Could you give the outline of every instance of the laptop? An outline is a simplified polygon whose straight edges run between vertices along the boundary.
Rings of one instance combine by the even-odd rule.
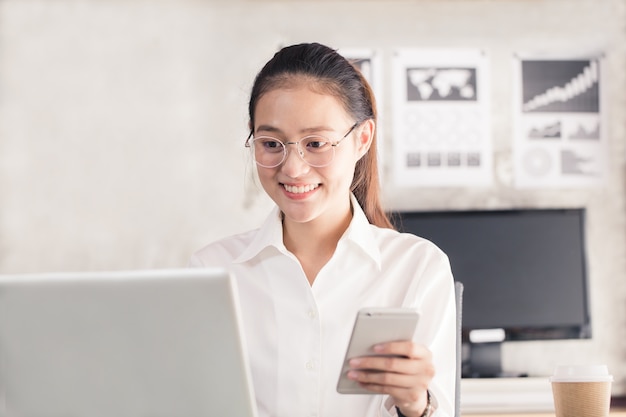
[[[164,270],[0,275],[0,417],[26,416],[49,417],[69,416],[92,417],[203,417],[224,416],[257,417],[256,408],[243,336],[236,287],[232,276],[222,269],[172,269]]]

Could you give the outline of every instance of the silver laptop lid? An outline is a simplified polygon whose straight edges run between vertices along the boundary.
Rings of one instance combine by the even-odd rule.
[[[256,417],[254,397],[242,333],[236,287],[231,276],[222,269],[159,270],[15,275],[0,275],[0,417],[22,416],[55,417],[223,416]]]

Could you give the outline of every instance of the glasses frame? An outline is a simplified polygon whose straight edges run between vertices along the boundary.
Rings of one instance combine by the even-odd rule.
[[[245,142],[244,146],[252,149],[253,158],[256,164],[265,168],[274,168],[283,164],[287,157],[287,145],[296,145],[297,152],[301,159],[309,165],[318,168],[324,167],[330,165],[334,159],[335,153],[335,149],[345,138],[349,136],[360,123],[361,122],[355,122],[345,134],[338,140],[334,142],[330,141],[333,153],[329,162],[321,165],[312,164],[304,158],[305,153],[300,146],[301,141],[311,137],[322,137],[328,139],[322,135],[308,135],[296,141],[291,141],[285,142],[272,136],[264,135],[255,138],[252,131]],[[254,150],[251,144],[254,140],[263,138],[275,140],[283,145],[283,154],[280,162],[274,165],[264,165],[258,162],[255,155]]]

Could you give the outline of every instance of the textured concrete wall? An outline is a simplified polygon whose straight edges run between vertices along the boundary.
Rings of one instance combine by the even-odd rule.
[[[626,392],[626,0],[549,0],[313,1],[208,1],[0,0],[0,272],[168,267],[184,266],[191,252],[213,239],[257,226],[271,205],[254,181],[243,145],[246,134],[246,99],[254,74],[280,45],[315,40],[337,47],[374,47],[382,53],[386,74],[384,91],[390,91],[390,60],[393,47],[483,47],[491,58],[495,184],[490,188],[400,189],[384,183],[385,200],[389,208],[474,208],[583,206],[588,208],[588,248],[594,339],[586,341],[508,344],[504,351],[506,368],[546,375],[559,362],[606,362],[616,376],[615,392]],[[602,187],[579,189],[517,190],[512,185],[512,83],[511,58],[517,52],[555,52],[571,53],[604,51],[607,65],[608,127],[611,154],[608,179]],[[389,148],[393,133],[387,117],[382,123]],[[387,96],[380,103],[386,115],[392,110]]]

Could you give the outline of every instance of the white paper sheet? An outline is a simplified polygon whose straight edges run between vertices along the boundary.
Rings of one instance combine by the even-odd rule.
[[[398,186],[487,186],[493,181],[488,62],[486,54],[482,50],[434,49],[397,49],[393,57],[393,159],[392,174],[394,183]]]

